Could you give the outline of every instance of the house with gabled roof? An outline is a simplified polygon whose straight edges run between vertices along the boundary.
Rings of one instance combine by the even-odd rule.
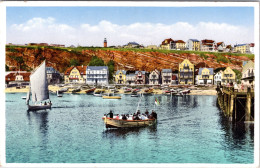
[[[11,71],[13,72],[9,72],[5,77],[5,82],[7,85],[8,86],[25,86],[30,84],[30,78],[31,72],[27,72],[23,71],[24,72],[16,71]]]
[[[179,84],[188,85],[186,84],[190,85],[193,85],[194,83],[194,64],[191,63],[188,59],[184,59],[184,61],[183,62],[179,64],[179,75],[178,73],[179,77]]]
[[[126,84],[126,71],[124,70],[117,70],[115,76],[115,83],[118,84]]]
[[[83,66],[83,65],[81,66],[73,66],[67,69],[64,74],[64,83],[66,84],[71,83],[75,83],[82,84],[86,83],[86,70],[87,66]]]
[[[213,75],[214,75],[213,68],[199,68],[199,71],[197,81],[198,79],[197,84],[200,85],[212,84],[211,85],[213,84],[213,78],[214,80]]]
[[[149,84],[152,85],[159,85],[161,82],[161,78],[160,71],[156,69],[150,73],[149,76]]]
[[[164,42],[163,40],[160,46],[161,49],[168,50],[174,49],[174,40],[170,38],[167,39],[164,40]]]
[[[226,49],[225,52],[232,52],[233,49],[231,45],[226,45]]]
[[[162,85],[171,85],[172,77],[172,69],[162,69],[162,74],[161,72],[162,76],[161,74],[162,78]]]
[[[236,79],[236,75],[234,71],[229,67],[228,67],[223,71],[222,78],[222,84],[234,83]]]
[[[216,46],[216,50],[219,52],[225,52],[226,50],[226,46],[224,42],[218,42]]]
[[[146,84],[147,80],[147,75],[146,71],[135,71],[135,84],[142,84],[142,85]]]
[[[185,50],[186,46],[186,43],[182,40],[175,40],[174,43],[174,49],[179,50]]]
[[[86,71],[86,84],[90,85],[94,85],[96,86],[101,85],[99,86],[104,85],[108,85],[109,71],[107,66],[87,66]]]

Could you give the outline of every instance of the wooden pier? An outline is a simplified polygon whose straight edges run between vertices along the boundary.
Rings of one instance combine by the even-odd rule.
[[[217,90],[217,93],[218,99],[217,99],[219,107],[220,107],[226,117],[228,117],[230,121],[237,122],[250,122],[254,121],[254,91],[249,87],[245,89],[247,90],[239,91],[237,90],[232,87],[218,86],[216,90]]]

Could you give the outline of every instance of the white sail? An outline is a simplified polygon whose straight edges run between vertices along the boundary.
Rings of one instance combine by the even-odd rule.
[[[49,99],[48,83],[47,80],[46,69],[45,60],[36,70],[30,77],[31,90],[32,96],[32,100],[33,102],[47,100],[45,99]]]

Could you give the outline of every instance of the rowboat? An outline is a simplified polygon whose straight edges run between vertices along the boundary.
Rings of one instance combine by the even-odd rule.
[[[121,99],[121,96],[102,96],[103,99]]]
[[[135,128],[142,127],[151,126],[155,124],[156,124],[157,120],[155,119],[139,120],[127,120],[117,119],[106,117],[101,118],[103,119],[105,124],[106,124],[106,128]]]
[[[81,89],[82,88],[78,87],[74,89],[73,88],[72,93],[76,93],[81,91]]]
[[[85,91],[87,93],[85,94],[90,94],[94,92],[96,89],[97,88],[92,88],[90,89],[89,89]]]
[[[96,89],[93,94],[94,96],[98,97],[102,97],[102,93],[103,94],[105,90],[103,89]]]
[[[143,94],[152,94],[153,92],[153,88],[147,88],[149,89],[145,89]]]
[[[69,88],[60,88],[62,89],[58,90],[59,93],[63,93],[68,91]]]

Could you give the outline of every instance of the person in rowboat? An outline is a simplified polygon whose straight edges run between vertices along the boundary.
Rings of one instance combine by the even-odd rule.
[[[108,112],[109,118],[113,118],[113,113],[111,109],[109,113]]]

